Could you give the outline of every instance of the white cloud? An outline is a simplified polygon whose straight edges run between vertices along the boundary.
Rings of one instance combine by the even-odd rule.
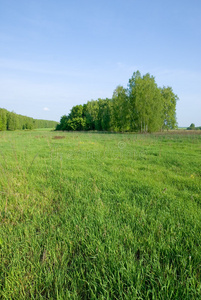
[[[44,111],[48,111],[51,110],[47,107],[44,107],[43,109]]]

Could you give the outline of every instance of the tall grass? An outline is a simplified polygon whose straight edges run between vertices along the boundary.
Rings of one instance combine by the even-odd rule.
[[[44,131],[22,132],[0,132],[0,225],[0,298],[5,299],[201,299],[201,198],[200,194],[201,178],[201,135],[177,133],[144,135],[132,134],[69,133]]]

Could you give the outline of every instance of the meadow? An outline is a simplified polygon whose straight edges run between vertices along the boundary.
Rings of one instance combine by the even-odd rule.
[[[182,131],[168,132],[161,134],[109,134],[93,132],[62,132],[46,130],[0,132],[0,299],[162,299],[201,299],[201,136],[199,132]]]

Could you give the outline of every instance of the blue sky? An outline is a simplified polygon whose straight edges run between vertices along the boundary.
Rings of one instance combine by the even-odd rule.
[[[71,1],[67,0],[0,0],[0,106],[11,111],[36,118],[46,119],[59,121],[62,114],[68,114],[73,105],[85,103],[92,99],[111,97],[116,86],[120,84],[126,87],[129,79],[135,71],[140,70],[141,74],[149,73],[154,76],[159,86],[171,86],[180,99],[177,106],[177,119],[180,126],[189,126],[192,122],[201,127],[201,0],[172,0],[166,1],[160,0],[75,0]]]

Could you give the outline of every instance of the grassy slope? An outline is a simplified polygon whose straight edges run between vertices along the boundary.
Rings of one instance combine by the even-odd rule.
[[[21,132],[0,132],[0,224],[0,298],[7,299],[201,299],[201,198],[200,194],[201,178],[201,135],[189,133],[158,135],[75,133],[51,132],[45,131]],[[66,138],[53,138],[59,135]]]

